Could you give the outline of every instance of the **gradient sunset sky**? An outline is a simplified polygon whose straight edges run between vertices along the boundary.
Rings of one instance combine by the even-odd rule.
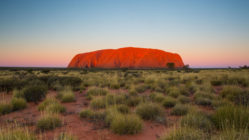
[[[226,67],[230,66],[235,67],[243,65],[249,65],[249,0],[0,0],[0,66],[44,67],[66,67],[75,54],[102,49],[114,49],[128,46],[159,49],[180,54],[185,64],[189,64],[192,67]]]

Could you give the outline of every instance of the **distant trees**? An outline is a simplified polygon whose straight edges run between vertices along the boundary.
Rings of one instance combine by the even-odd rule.
[[[169,62],[169,64],[168,62],[166,66],[168,67],[166,68],[173,69],[175,68],[175,63],[171,62]]]

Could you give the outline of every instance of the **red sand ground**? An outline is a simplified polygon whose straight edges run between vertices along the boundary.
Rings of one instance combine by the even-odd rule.
[[[138,134],[132,135],[117,135],[113,133],[108,129],[104,127],[98,123],[90,122],[89,120],[79,118],[79,111],[88,106],[89,101],[85,99],[84,93],[76,92],[76,102],[70,103],[62,103],[67,109],[66,113],[62,114],[61,116],[64,121],[63,126],[55,129],[51,131],[46,131],[42,133],[42,139],[51,140],[56,136],[57,136],[62,132],[68,132],[78,137],[78,139],[97,140],[151,140],[155,140],[159,137],[164,133],[169,130],[171,125],[166,126],[166,125],[154,122],[148,121],[144,121],[144,126],[142,132]],[[35,127],[37,121],[41,115],[37,107],[38,105],[33,103],[29,103],[27,108],[23,110],[0,116],[0,126],[8,125],[11,123],[15,123],[23,125],[27,125],[28,127],[39,135],[40,131],[36,130],[36,125]],[[178,117],[170,116],[166,119],[173,123],[172,124],[178,120]],[[55,96],[57,92],[53,91],[49,91],[48,96]],[[6,98],[11,96],[12,95],[7,95]]]
[[[185,66],[181,58],[178,54],[166,52],[161,50],[155,49],[140,48],[126,47],[127,48],[113,49],[109,49],[90,52],[76,55],[71,61],[68,66],[70,68],[85,68],[85,67],[89,68],[93,67],[102,68],[165,68],[167,65],[167,63],[174,63],[176,68],[177,67],[181,67]]]

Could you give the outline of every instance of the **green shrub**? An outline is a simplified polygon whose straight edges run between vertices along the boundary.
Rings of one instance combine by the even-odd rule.
[[[90,106],[91,108],[96,109],[101,109],[106,107],[106,102],[104,97],[98,97],[94,98],[92,101],[91,99]]]
[[[91,88],[86,92],[86,96],[90,97],[93,96],[104,96],[109,92],[105,89],[96,87],[95,88]]]
[[[13,108],[12,104],[6,103],[0,103],[0,115],[8,114],[8,113],[12,112]]]
[[[201,97],[197,97],[196,99],[195,97],[195,102],[197,105],[210,106],[212,104],[212,100],[208,99],[210,98]]]
[[[146,120],[155,120],[159,118],[157,117],[163,117],[164,113],[164,112],[163,108],[159,105],[154,103],[142,103],[144,104],[139,104],[141,105],[137,106],[136,111],[136,113],[142,118]]]
[[[236,104],[248,105],[249,103],[249,92],[248,90],[244,91],[240,88],[236,86],[226,86],[222,89],[221,93],[222,97],[224,97],[230,100],[231,101],[232,101]]]
[[[40,111],[45,111],[49,113],[62,113],[66,111],[66,108],[59,103],[59,101],[54,98],[47,98],[47,99],[43,101],[43,102],[39,104],[38,109]]]
[[[249,109],[245,107],[239,106],[235,106],[227,105],[229,106],[224,106],[217,109],[213,115],[212,117],[213,121],[217,128],[222,129],[227,128],[244,129],[248,129],[249,123]]]
[[[159,93],[151,93],[149,96],[152,101],[155,102],[160,103],[164,101],[165,100],[165,96],[163,94]]]
[[[57,98],[58,98],[63,102],[74,102],[75,100],[75,96],[71,88],[72,87],[68,87],[64,88],[62,91],[61,90],[57,96]]]
[[[81,118],[85,118],[97,121],[98,120],[104,120],[106,115],[105,112],[95,111],[93,111],[89,109],[85,109],[80,112],[80,116]]]
[[[148,88],[146,85],[142,84],[135,86],[135,88],[136,92],[141,93],[145,92]]]
[[[62,121],[61,120],[57,114],[52,114],[48,113],[50,114],[46,114],[41,117],[37,122],[37,127],[41,130],[51,130],[57,127],[60,127],[62,125]]]
[[[171,115],[182,116],[182,115],[186,115],[188,112],[188,107],[185,105],[180,104],[176,104],[172,109],[171,111]]]
[[[116,107],[119,112],[123,114],[126,114],[130,112],[130,108],[126,105],[122,104],[118,105]]]
[[[182,95],[181,94],[178,98],[179,101],[181,101],[179,102],[183,104],[188,103],[191,101],[190,98]]]
[[[24,98],[25,96],[26,101],[31,102],[36,102],[40,101],[46,96],[47,88],[43,85],[34,85],[26,87],[23,90]]]
[[[0,128],[0,140],[35,140],[37,139],[36,136],[27,129],[22,127],[23,128],[15,126],[13,129],[13,127],[9,128]]]
[[[226,128],[228,129],[223,130],[217,135],[212,135],[211,140],[248,140],[249,136],[249,134],[247,130],[241,130],[239,131],[235,129],[231,128]]]
[[[126,104],[129,106],[133,107],[138,105],[142,100],[139,96],[132,96],[128,98],[125,103]]]
[[[13,97],[20,98],[24,98],[24,94],[21,90],[15,89],[13,91]]]
[[[166,97],[164,101],[162,103],[165,108],[169,108],[174,107],[177,101],[175,101],[177,100],[171,97]]]
[[[21,98],[12,98],[11,102],[13,109],[13,111],[20,110],[26,108],[27,104],[25,99]]]
[[[216,86],[218,86],[222,85],[222,81],[220,80],[219,80],[215,79],[217,80],[212,80],[210,81],[211,85]]]
[[[56,140],[77,140],[77,138],[71,134],[65,133],[64,132],[60,134]]]
[[[179,96],[180,94],[180,89],[176,87],[171,87],[167,89],[166,93],[170,96],[174,97],[175,98]]]
[[[190,127],[203,130],[207,132],[209,132],[213,129],[213,125],[211,121],[207,116],[200,112],[192,112],[188,114],[181,119],[181,126]]]
[[[111,122],[111,123],[110,127],[113,132],[119,134],[135,134],[141,131],[143,126],[142,121],[138,116],[134,115],[124,115],[118,114],[120,115],[116,115]]]
[[[186,127],[185,129],[185,127],[181,127],[181,128],[174,129],[171,133],[160,138],[160,140],[206,140],[207,138],[205,134],[206,133],[204,133],[200,130]]]

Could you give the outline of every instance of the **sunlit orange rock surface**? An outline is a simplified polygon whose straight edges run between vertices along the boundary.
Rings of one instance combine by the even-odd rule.
[[[184,66],[184,64],[181,58],[178,54],[174,53],[171,53],[156,49],[140,48],[128,47],[124,47],[126,48],[112,49],[107,49],[101,50],[85,53],[77,54],[71,61],[68,66],[70,68],[163,68],[167,67],[167,63],[174,63],[175,67],[179,68]]]

